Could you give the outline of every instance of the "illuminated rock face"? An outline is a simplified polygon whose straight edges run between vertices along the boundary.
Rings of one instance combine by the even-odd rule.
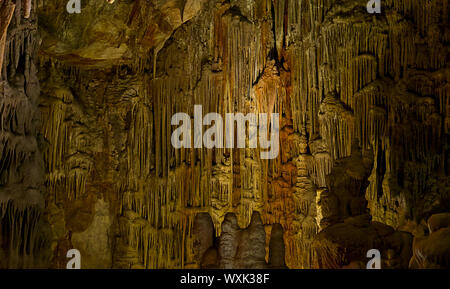
[[[82,252],[82,268],[324,268],[365,267],[367,249],[379,249],[383,268],[449,267],[449,223],[445,214],[450,211],[448,158],[450,73],[448,61],[449,1],[384,0],[382,15],[368,15],[365,1],[300,0],[172,1],[88,1],[79,15],[64,14],[65,1],[38,1],[26,20],[28,6],[7,0],[0,3],[0,32],[8,31],[0,44],[4,43],[0,106],[1,125],[0,186],[0,267],[65,267],[67,250],[77,248]],[[192,116],[195,103],[203,106],[204,113],[280,113],[280,153],[275,160],[260,160],[260,149],[173,149],[170,138],[175,127],[170,125],[171,116],[180,111]],[[27,238],[22,239],[19,232],[26,232]],[[42,41],[35,36],[38,28]]]

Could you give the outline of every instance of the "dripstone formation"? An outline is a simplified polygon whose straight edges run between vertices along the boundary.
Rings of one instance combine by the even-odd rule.
[[[382,14],[368,14],[365,0],[154,0],[82,1],[81,14],[67,14],[65,0],[0,0],[0,268],[66,268],[68,249],[79,249],[83,268],[366,268],[368,249],[380,250],[383,268],[448,268],[450,264],[450,197],[449,158],[450,108],[449,0],[382,0]],[[261,148],[173,148],[171,117],[180,111],[194,116],[194,104],[203,106],[203,113],[280,113],[279,154],[275,159],[260,159]]]

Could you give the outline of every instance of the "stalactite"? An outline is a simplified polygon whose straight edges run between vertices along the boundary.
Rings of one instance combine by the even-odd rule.
[[[320,128],[321,135],[323,136],[328,145],[328,148],[332,159],[337,159],[349,156],[351,153],[351,143],[353,139],[353,128],[354,122],[352,113],[346,110],[340,102],[334,96],[330,95],[325,98],[321,106],[321,109],[319,114]]]
[[[34,267],[34,261],[35,251],[39,249],[37,241],[37,232],[38,228],[37,223],[40,216],[40,210],[37,206],[25,204],[19,204],[15,205],[15,202],[11,201],[2,202],[0,210],[0,227],[1,235],[0,239],[8,248],[9,254],[6,255],[6,259],[0,262],[1,265],[9,268],[15,268]]]
[[[0,70],[0,76],[2,76],[2,72],[4,67],[3,64],[5,52],[5,48],[7,40],[7,31],[13,15],[15,7],[15,4],[9,1],[6,2],[1,4],[0,11],[0,20],[1,18],[0,25],[0,66],[2,70],[1,72]]]
[[[44,161],[46,162],[48,171],[46,178],[46,183],[50,189],[50,193],[54,196],[53,201],[58,202],[67,199],[72,200],[84,195],[86,182],[92,167],[92,160],[86,157],[86,147],[90,144],[85,142],[85,137],[86,131],[84,127],[76,125],[77,122],[81,122],[76,109],[73,104],[74,100],[72,93],[66,89],[57,89],[53,91],[55,100],[51,100],[45,104],[45,108],[42,115],[43,122],[42,129],[42,133],[49,145],[47,150],[43,152]]]

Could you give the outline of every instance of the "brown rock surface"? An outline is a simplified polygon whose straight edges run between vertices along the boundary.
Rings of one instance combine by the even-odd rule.
[[[385,0],[380,16],[366,13],[367,0],[229,0],[194,1],[84,0],[81,14],[66,14],[64,0],[33,1],[5,0],[0,1],[0,68],[0,268],[33,267],[65,268],[65,251],[76,246],[86,257],[82,267],[117,268],[259,268],[263,267],[314,268],[365,267],[367,249],[380,249],[384,268],[448,268],[448,214],[450,210],[449,145],[450,120],[449,1]],[[215,148],[173,149],[170,137],[176,126],[169,125],[173,113],[185,112],[192,116],[194,104],[203,104],[203,113],[280,113],[279,156],[271,161],[259,158],[261,149]]]

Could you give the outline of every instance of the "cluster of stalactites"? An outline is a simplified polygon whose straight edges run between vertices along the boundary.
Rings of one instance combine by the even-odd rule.
[[[37,101],[39,90],[34,62],[36,38],[35,33],[36,27],[30,18],[31,14],[31,0],[22,1],[18,0],[13,2],[8,0],[0,3],[1,30],[0,51],[1,55],[0,106],[0,163],[0,243],[2,243],[0,268],[28,268],[36,266],[36,256],[43,244],[38,235],[38,228],[43,200],[40,190],[42,185],[43,175],[42,163],[37,138],[38,129],[37,125],[38,115]]]

